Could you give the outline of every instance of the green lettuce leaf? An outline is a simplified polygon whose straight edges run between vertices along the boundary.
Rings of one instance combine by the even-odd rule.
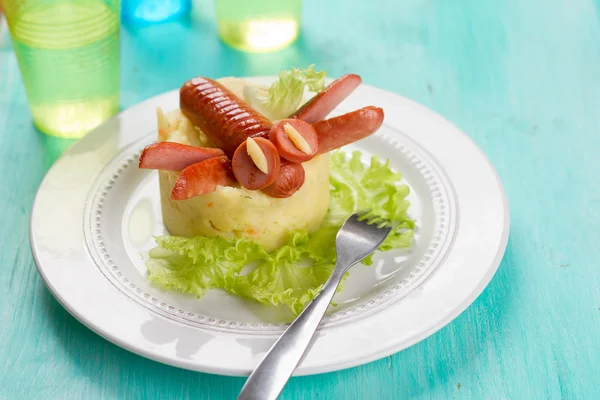
[[[233,242],[220,237],[201,237],[187,238],[172,236],[162,236],[155,239],[158,246],[149,251],[149,258],[146,263],[148,271],[148,279],[162,286],[199,296],[203,295],[206,289],[220,288],[226,290],[235,283],[236,277],[246,265],[266,258],[267,254],[262,247],[247,239],[240,239]]]
[[[314,93],[322,91],[325,87],[325,81],[326,73],[324,70],[316,72],[313,64],[306,69],[302,70],[297,68],[280,72],[277,79],[268,88],[252,84],[246,84],[244,88],[244,98],[249,104],[272,120],[277,120],[286,118],[295,112],[298,108],[303,99],[305,88]]]
[[[402,175],[390,169],[389,161],[382,163],[376,155],[365,164],[360,151],[349,155],[339,151],[331,154],[330,191],[330,205],[329,210],[320,228],[311,234],[305,231],[292,232],[286,245],[270,253],[248,239],[228,240],[218,237],[207,238],[203,237],[187,238],[168,236],[156,237],[157,246],[149,252],[147,263],[149,279],[160,286],[199,296],[209,289],[218,288],[243,298],[271,306],[284,306],[297,315],[314,298],[330,275],[335,265],[335,237],[343,221],[354,212],[369,209],[371,217],[379,216],[399,224],[378,249],[382,251],[410,247],[412,243],[414,222],[408,215],[409,202],[405,199],[409,192],[409,187],[401,183]],[[372,264],[372,255],[362,261],[367,265]]]

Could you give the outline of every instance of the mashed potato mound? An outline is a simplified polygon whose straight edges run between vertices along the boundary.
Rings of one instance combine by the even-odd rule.
[[[247,237],[271,251],[286,243],[290,231],[299,229],[313,231],[318,228],[326,214],[329,202],[329,158],[325,153],[303,164],[306,174],[306,178],[303,187],[291,197],[281,199],[269,197],[260,191],[251,191],[241,187],[217,187],[215,192],[185,200],[171,200],[170,195],[179,172],[159,171],[159,179],[163,220],[171,235],[188,237],[199,236],[221,236],[227,238]],[[172,141],[195,146],[212,146],[207,137],[178,110],[174,110],[165,115],[166,121],[159,130],[159,140]],[[243,79],[225,78],[219,81],[243,99]]]

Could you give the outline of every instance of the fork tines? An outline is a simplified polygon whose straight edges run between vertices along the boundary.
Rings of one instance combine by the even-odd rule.
[[[393,227],[393,223],[387,219],[377,215],[372,215],[372,210],[362,210],[355,213],[358,221],[365,221],[369,225],[374,225],[379,228],[388,227]]]

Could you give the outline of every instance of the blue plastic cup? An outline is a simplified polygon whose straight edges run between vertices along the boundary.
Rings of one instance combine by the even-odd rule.
[[[121,0],[122,8],[121,12],[123,22],[129,25],[144,25],[172,20],[189,13],[192,5],[190,0]]]

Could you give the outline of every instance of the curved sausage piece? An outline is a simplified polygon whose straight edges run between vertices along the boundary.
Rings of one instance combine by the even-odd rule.
[[[172,200],[183,200],[209,193],[214,191],[217,186],[232,186],[235,182],[231,172],[231,163],[227,156],[223,155],[202,161],[191,165],[183,169],[176,181],[172,190],[171,197]]]
[[[185,115],[208,136],[215,145],[223,150],[225,154],[231,157],[241,143],[249,137],[267,137],[272,124],[268,119],[259,113],[229,90],[219,83],[211,79],[201,77],[197,77],[186,82],[180,89],[180,108]]]
[[[280,168],[280,172],[274,183],[261,190],[270,197],[281,198],[286,198],[291,196],[301,188],[305,180],[305,171],[302,165],[297,163],[283,163]]]
[[[316,132],[319,139],[319,145],[318,154],[322,154],[362,139],[372,134],[382,125],[384,114],[383,109],[373,106],[368,106],[352,112],[347,113],[337,117],[318,122],[312,125]]]
[[[347,97],[361,84],[362,80],[359,75],[353,74],[347,74],[334,81],[323,91],[316,95],[306,103],[291,116],[288,118],[297,118],[309,123],[314,123],[323,119],[332,111]]]
[[[215,148],[204,148],[186,145],[174,142],[159,142],[148,145],[143,151],[140,157],[139,164],[139,168],[148,169],[154,169],[176,171],[180,171],[190,165],[215,157],[225,155],[222,150]]]
[[[235,177],[240,185],[249,190],[258,190],[266,187],[272,184],[280,173],[280,157],[274,144],[267,139],[258,137],[254,139],[262,151],[267,161],[267,173],[262,172],[256,165],[248,153],[247,142],[243,142],[236,150],[232,160],[232,166]]]
[[[272,126],[269,137],[276,147],[281,157],[291,162],[300,163],[310,160],[317,154],[319,143],[317,135],[315,131],[311,125],[299,119],[283,119]],[[290,139],[290,137],[286,131],[290,127],[304,139],[304,145],[309,147],[305,149],[308,153],[303,150]]]

